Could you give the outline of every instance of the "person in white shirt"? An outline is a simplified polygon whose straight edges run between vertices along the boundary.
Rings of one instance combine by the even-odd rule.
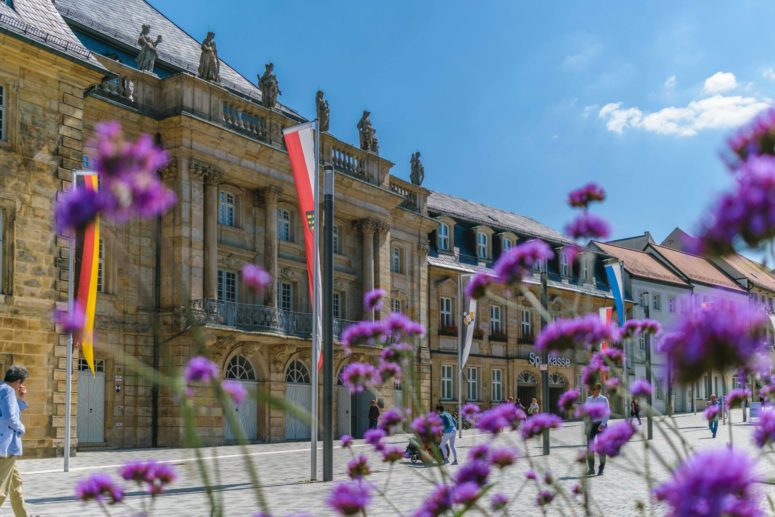
[[[595,438],[606,428],[610,411],[609,401],[601,392],[602,386],[598,383],[591,390],[591,395],[587,397],[586,404],[599,404],[605,406],[605,415],[602,419],[598,418],[593,419],[587,418],[586,424],[587,446],[587,460],[588,470],[587,475],[591,476],[595,474],[595,461],[594,452],[592,448]],[[599,453],[600,460],[599,465],[598,475],[602,475],[605,467],[606,459],[605,454]]]

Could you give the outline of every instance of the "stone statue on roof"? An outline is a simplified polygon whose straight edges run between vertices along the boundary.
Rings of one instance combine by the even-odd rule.
[[[145,24],[142,26],[140,35],[138,39],[138,43],[140,47],[140,52],[136,59],[136,63],[141,71],[146,71],[153,72],[157,55],[156,47],[162,42],[162,36],[158,34],[156,40],[152,39],[149,34],[151,25]]]
[[[205,80],[219,82],[220,78],[219,74],[220,64],[217,53],[217,49],[214,40],[215,32],[208,32],[206,37],[201,45],[201,51],[200,62],[198,70],[199,77]]]
[[[330,119],[330,114],[328,101],[324,99],[324,92],[318,89],[316,96],[316,114],[318,121],[319,130],[326,133],[329,129]]]
[[[266,108],[274,108],[277,102],[277,98],[281,93],[278,81],[273,71],[273,63],[270,62],[265,65],[265,72],[259,78],[258,85],[262,93],[263,103]]]
[[[362,116],[357,125],[357,128],[359,132],[360,140],[360,147],[361,149],[377,153],[379,149],[379,145],[376,136],[376,131],[373,127],[369,118],[370,112],[364,109]]]
[[[424,178],[424,167],[420,160],[421,153],[418,151],[411,155],[410,164],[410,179],[412,184],[417,185],[422,185]]]

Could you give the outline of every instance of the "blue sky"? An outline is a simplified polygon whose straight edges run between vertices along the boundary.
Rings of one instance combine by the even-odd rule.
[[[152,4],[198,39],[213,29],[221,57],[251,80],[272,60],[283,92],[281,102],[313,118],[315,90],[324,89],[331,106],[331,129],[339,138],[357,144],[356,124],[364,107],[369,109],[380,139],[381,154],[396,163],[393,173],[408,179],[409,157],[415,149],[423,152],[427,187],[527,215],[560,230],[573,214],[564,204],[567,191],[592,179],[604,185],[610,199],[596,210],[612,222],[615,238],[651,231],[659,241],[676,225],[691,230],[715,195],[731,182],[718,156],[731,130],[775,98],[775,2],[758,1],[568,2],[397,0],[386,2],[295,0],[250,1],[152,0]]]

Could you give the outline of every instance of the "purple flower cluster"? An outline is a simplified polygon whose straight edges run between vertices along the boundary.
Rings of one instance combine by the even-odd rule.
[[[775,383],[771,383],[762,387],[759,391],[759,396],[764,399],[775,400]]]
[[[484,486],[487,482],[491,469],[488,461],[476,460],[468,462],[460,467],[454,474],[454,480],[459,484],[470,482],[474,483],[480,487]]]
[[[532,239],[513,247],[505,253],[500,256],[493,266],[494,271],[498,282],[507,285],[519,284],[525,276],[532,274],[533,266],[547,260],[551,260],[554,256],[554,253],[549,245],[542,240]]]
[[[618,333],[613,326],[605,323],[596,315],[591,314],[571,319],[558,319],[545,327],[536,339],[535,347],[539,350],[565,350],[583,346],[589,347],[606,340],[612,342],[618,341]]]
[[[616,392],[620,386],[620,381],[618,377],[611,377],[606,379],[604,383],[606,390],[610,393]]]
[[[601,202],[605,200],[605,190],[599,185],[590,181],[590,183],[570,192],[568,196],[568,204],[574,208],[587,208],[590,203],[595,202]]]
[[[380,452],[381,453],[383,462],[392,463],[399,461],[404,457],[404,453],[403,449],[397,446],[393,445],[385,445]]]
[[[385,290],[380,288],[377,288],[367,292],[364,296],[364,307],[366,311],[378,311],[382,308],[384,299],[387,294]]]
[[[775,443],[775,408],[771,407],[767,407],[761,410],[759,421],[754,425],[753,438],[758,447],[762,448],[766,445]]]
[[[404,414],[399,408],[391,408],[382,413],[379,420],[379,428],[389,435],[396,431],[400,427],[404,420]]]
[[[413,517],[437,517],[443,514],[452,508],[453,503],[452,498],[452,488],[448,485],[437,485],[436,487],[425,500],[422,505],[413,515]]]
[[[591,389],[594,385],[600,383],[603,377],[610,372],[610,368],[606,365],[602,355],[596,353],[592,355],[588,364],[582,368],[582,382]]]
[[[709,421],[715,420],[715,419],[719,418],[720,414],[720,409],[718,405],[709,405],[704,411],[704,417]]]
[[[342,344],[349,352],[349,348],[356,345],[373,345],[379,343],[385,343],[391,338],[399,342],[404,337],[422,336],[425,332],[425,328],[420,324],[400,313],[391,313],[384,320],[374,321],[362,321],[354,324],[346,328],[342,334]]]
[[[529,417],[523,424],[521,428],[521,435],[525,440],[541,434],[545,430],[558,428],[562,424],[562,419],[556,415],[549,413],[540,413]]]
[[[55,311],[54,318],[56,325],[60,326],[63,333],[68,334],[79,334],[82,330],[85,324],[85,312],[79,303],[74,303],[72,312],[59,310]]]
[[[221,387],[226,394],[233,400],[235,404],[239,405],[244,401],[248,394],[243,384],[237,381],[228,379],[221,382]]]
[[[558,408],[561,412],[568,413],[572,412],[578,399],[580,396],[580,391],[577,389],[571,389],[561,394],[558,403]]]
[[[654,493],[657,499],[666,502],[669,507],[668,517],[696,517],[715,516],[736,517],[756,517],[764,515],[759,504],[759,498],[754,486],[759,480],[755,472],[755,461],[738,449],[723,448],[700,451],[680,465],[674,471],[671,479],[657,488]]]
[[[365,478],[371,473],[368,463],[368,459],[365,455],[361,454],[350,460],[347,464],[347,472],[349,477],[354,480]]]
[[[341,515],[349,516],[363,513],[372,499],[371,490],[367,484],[360,481],[339,482],[331,492],[326,504]]]
[[[497,282],[497,278],[486,272],[478,272],[469,282],[465,288],[465,293],[467,297],[477,299],[482,298],[491,284]]]
[[[363,392],[376,384],[379,377],[377,369],[373,365],[366,363],[351,363],[345,367],[341,375],[342,383],[347,386],[351,393],[358,393]]]
[[[493,512],[497,512],[505,508],[509,501],[508,496],[502,493],[496,493],[491,496],[490,501],[490,506]]]
[[[595,240],[607,238],[611,232],[610,226],[606,220],[593,214],[584,212],[577,215],[575,219],[568,224],[565,228],[566,233],[576,240],[587,239]]]
[[[768,323],[765,313],[747,304],[722,299],[718,299],[708,306],[695,308],[680,318],[672,331],[664,336],[659,345],[659,350],[667,355],[672,368],[672,373],[677,381],[690,384],[701,378],[707,371],[714,370],[720,371],[732,368],[755,368],[766,347],[763,337]]]
[[[456,504],[461,504],[467,507],[471,506],[481,495],[479,486],[475,483],[470,481],[468,482],[460,483],[453,488],[452,495],[452,501]]]
[[[342,435],[340,439],[341,447],[344,448],[349,448],[353,445],[353,440],[352,436],[348,435]]]
[[[730,391],[727,395],[725,399],[725,406],[728,408],[732,408],[746,400],[751,396],[750,390],[743,388],[738,388]]]
[[[443,423],[440,417],[436,413],[432,412],[427,414],[419,416],[412,422],[411,427],[413,431],[417,436],[420,442],[425,445],[433,444],[437,444],[441,438],[443,431]]]
[[[364,434],[364,441],[368,444],[372,446],[377,451],[381,451],[384,449],[385,445],[384,439],[387,437],[387,433],[383,430],[378,428],[367,430]]]
[[[102,504],[108,498],[108,504],[114,504],[122,501],[124,496],[124,492],[122,488],[114,483],[110,475],[101,473],[97,473],[85,479],[80,480],[75,487],[76,498],[83,502],[91,500],[95,500]]]
[[[526,418],[525,413],[513,404],[509,403],[503,403],[480,414],[476,424],[478,429],[493,434],[497,434],[506,429],[516,430],[519,426]]]
[[[464,419],[471,422],[475,422],[476,421],[481,410],[479,406],[473,403],[466,403],[461,409],[461,414]]]
[[[731,162],[730,165],[734,170],[739,164],[744,162],[750,157],[762,154],[768,154],[772,155],[775,151],[775,109],[771,108],[763,111],[728,140],[728,147],[736,156],[739,160],[739,163]]]
[[[576,416],[580,418],[587,418],[593,422],[602,421],[610,415],[610,410],[605,403],[590,401],[591,402],[586,402],[578,407],[576,411]]]
[[[493,448],[489,453],[489,460],[491,465],[500,469],[502,469],[512,465],[517,461],[518,455],[516,450],[508,447]]]
[[[271,283],[272,279],[270,274],[261,267],[247,262],[243,267],[241,273],[243,282],[249,289],[255,293],[261,293]]]
[[[593,447],[596,452],[611,457],[615,457],[619,455],[621,449],[632,437],[636,431],[633,425],[629,422],[625,421],[621,421],[608,426],[602,433],[598,435],[597,439]]]
[[[190,359],[184,371],[184,378],[187,383],[202,382],[207,382],[218,377],[218,369],[217,365],[207,358],[203,356],[195,356]]]
[[[165,463],[160,463],[153,460],[147,461],[134,461],[124,464],[119,470],[119,475],[125,480],[130,481],[134,481],[140,485],[145,484],[152,496],[160,494],[170,484],[177,478],[177,473],[172,465]]]
[[[630,393],[635,397],[650,397],[653,393],[653,387],[647,380],[643,379],[637,379],[631,384],[630,389]]]
[[[650,319],[644,319],[640,320],[630,320],[626,322],[621,329],[621,334],[622,338],[628,338],[639,334],[652,335],[659,334],[662,330],[661,324],[658,321]]]
[[[554,499],[555,493],[549,490],[545,489],[540,491],[536,497],[536,504],[539,506],[545,506],[551,503]]]

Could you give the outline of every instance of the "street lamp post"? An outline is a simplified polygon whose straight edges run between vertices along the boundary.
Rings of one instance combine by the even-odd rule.
[[[652,370],[651,347],[651,336],[647,334],[645,337],[646,341],[646,345],[645,349],[646,355],[646,379],[651,386],[652,382]],[[647,419],[647,440],[653,440],[653,420],[652,416],[653,396],[653,390],[648,396]],[[650,318],[650,310],[648,297],[649,295],[648,291],[642,293],[641,303],[644,309],[645,318]],[[643,305],[644,298],[647,302]]]
[[[545,348],[542,354],[540,368],[541,372],[542,394],[544,410],[548,412],[549,408],[549,388],[548,384],[549,380],[548,375],[548,352]],[[548,286],[547,269],[545,265],[541,269],[540,277],[541,283],[541,304],[547,311],[548,301]],[[550,440],[548,426],[543,432],[543,455],[550,455]],[[542,330],[549,322],[542,317],[541,323]]]

